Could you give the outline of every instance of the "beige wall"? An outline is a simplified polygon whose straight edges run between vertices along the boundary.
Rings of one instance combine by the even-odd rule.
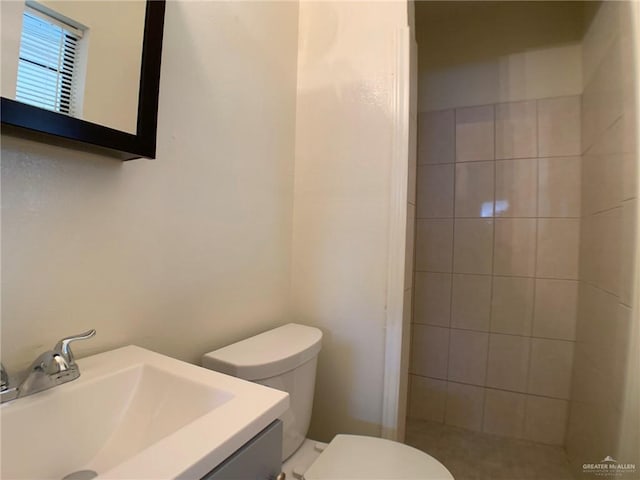
[[[157,160],[122,163],[117,160],[2,136],[2,360],[12,373],[25,366],[41,351],[52,346],[60,337],[96,327],[97,337],[74,347],[79,356],[132,343],[195,363],[202,353],[286,322],[289,297],[294,150],[298,5],[294,2],[167,2],[160,100]]]
[[[464,2],[428,2],[416,2],[417,39],[419,46],[419,111],[425,111],[576,94],[581,94],[580,42],[582,30],[582,8],[579,2]]]
[[[406,26],[406,4],[402,2],[302,2],[300,6],[294,219],[293,227],[292,296],[295,320],[323,329],[323,349],[320,354],[314,411],[310,437],[326,441],[339,432],[379,435],[381,431],[384,358],[389,206],[389,170],[391,166],[394,111],[395,36],[398,28]]]
[[[624,2],[604,2],[597,11],[585,35],[583,53],[584,86],[582,120],[583,135],[582,206],[582,221],[580,263],[580,284],[575,365],[573,377],[567,445],[568,452],[577,474],[582,474],[582,463],[596,463],[609,454],[622,463],[640,463],[638,433],[637,363],[629,363],[635,357],[628,357],[628,350],[637,338],[638,318],[633,287],[637,201],[637,132],[636,111],[637,80],[634,76],[634,47],[638,42],[638,32],[631,29],[631,4]]]

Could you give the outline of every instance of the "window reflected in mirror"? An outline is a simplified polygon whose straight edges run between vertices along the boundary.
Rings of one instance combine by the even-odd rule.
[[[135,134],[137,129],[138,102],[146,4],[144,0],[111,1],[107,0],[80,1],[70,0],[41,0],[37,2],[29,0],[25,2],[0,2],[2,25],[2,96],[27,104],[126,132]]]
[[[85,58],[82,54],[84,44],[83,39],[85,28],[71,19],[56,18],[55,14],[44,9],[39,4],[25,5],[20,44],[16,91],[16,100],[35,106],[81,118],[82,114],[82,101],[85,67]]]

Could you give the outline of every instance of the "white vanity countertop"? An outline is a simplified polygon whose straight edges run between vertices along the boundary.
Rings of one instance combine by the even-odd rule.
[[[187,363],[134,346],[129,346],[78,361],[83,375],[89,376],[103,372],[102,356],[116,357],[108,361],[119,362],[124,366],[139,362],[155,366],[197,383],[210,384],[221,390],[232,393],[233,398],[144,450],[134,457],[97,478],[144,479],[201,478],[227,458],[287,410],[289,403],[288,394]]]
[[[43,392],[2,405],[2,434],[16,441],[2,443],[2,475],[14,478],[59,478],[78,470],[92,470],[98,473],[97,479],[200,479],[285,412],[289,405],[289,397],[287,393],[212,371],[135,346],[128,346],[77,360],[81,373],[78,379]],[[65,434],[63,442],[52,442],[50,437],[42,433],[50,430],[57,434]]]

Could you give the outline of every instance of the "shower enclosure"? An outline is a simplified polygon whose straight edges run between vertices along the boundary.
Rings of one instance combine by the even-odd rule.
[[[414,283],[407,441],[432,452],[459,478],[467,478],[469,463],[479,463],[473,474],[488,479],[496,465],[509,470],[512,479],[529,476],[539,461],[555,465],[546,478],[592,477],[583,464],[596,464],[609,456],[624,464],[638,463],[638,359],[633,348],[639,324],[634,308],[637,185],[636,54],[638,35],[633,26],[637,5],[627,2],[417,2],[416,7],[416,35],[418,43],[418,157]],[[517,451],[540,451],[540,456],[518,457]],[[459,439],[467,435],[468,447],[464,453]]]

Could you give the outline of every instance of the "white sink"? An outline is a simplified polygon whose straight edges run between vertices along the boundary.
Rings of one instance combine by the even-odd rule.
[[[143,479],[201,478],[284,412],[288,408],[289,399],[286,393],[198,367],[134,346],[129,346],[78,360],[81,378],[49,390],[2,405],[0,411],[2,440],[1,445],[1,479],[60,479],[72,473],[84,470],[97,472],[98,478]]]

